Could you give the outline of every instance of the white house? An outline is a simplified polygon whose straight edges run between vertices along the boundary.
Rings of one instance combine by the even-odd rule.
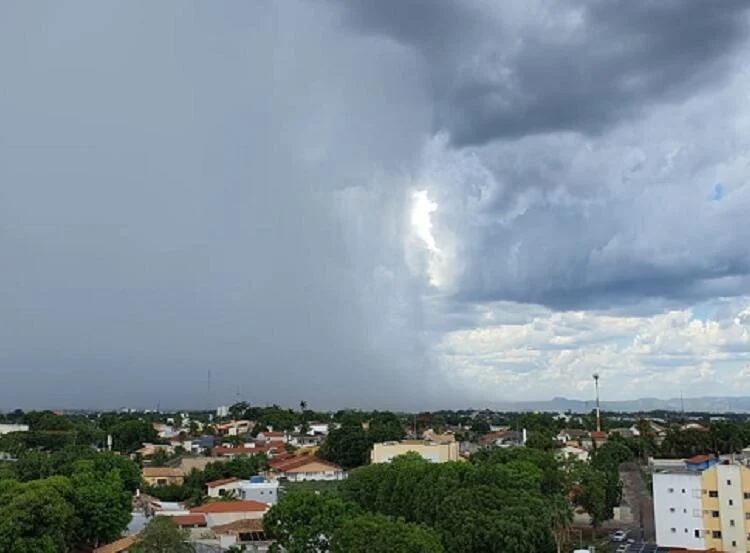
[[[567,445],[557,450],[557,455],[562,458],[566,459],[571,456],[579,461],[585,462],[589,462],[589,453],[584,449],[572,446]]]
[[[327,435],[329,432],[329,424],[324,422],[320,422],[314,421],[316,422],[309,422],[308,425],[309,431],[308,429],[308,434],[312,435],[315,434],[320,434]]]
[[[29,432],[29,426],[25,424],[0,424],[0,435],[6,434],[14,432]]]
[[[242,500],[253,500],[274,505],[278,499],[279,481],[269,481],[261,476],[257,476],[247,480],[242,480],[238,478],[230,478],[209,482],[207,484],[207,494],[210,498],[231,497]]]

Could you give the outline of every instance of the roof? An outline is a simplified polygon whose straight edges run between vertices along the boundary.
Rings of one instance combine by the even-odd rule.
[[[255,447],[251,448],[247,447],[230,447],[218,446],[211,449],[214,454],[255,454],[260,453],[266,450],[263,448]]]
[[[142,477],[163,477],[167,478],[172,477],[182,477],[185,475],[181,469],[166,467],[144,467],[142,470]]]
[[[262,519],[242,519],[226,524],[213,526],[212,531],[217,534],[243,533],[256,532],[263,532],[263,523]]]
[[[222,513],[245,512],[264,512],[269,508],[269,504],[253,500],[235,500],[233,501],[220,501],[210,502],[190,509],[190,513]]]
[[[213,488],[239,481],[241,479],[233,476],[229,478],[221,479],[209,482],[205,485],[209,488]]]
[[[581,437],[586,435],[589,433],[585,430],[579,429],[562,429],[557,435],[566,434],[572,438],[577,437]]]
[[[190,514],[186,515],[176,515],[172,517],[175,523],[180,526],[196,526],[194,525],[206,526],[206,520],[204,514]]]
[[[129,547],[133,545],[136,541],[136,536],[129,536],[106,545],[104,545],[94,550],[94,553],[120,553],[124,551]]]
[[[343,471],[342,467],[330,462],[315,456],[299,456],[291,459],[279,460],[271,460],[269,463],[276,472],[285,472],[299,468],[310,464],[317,463],[326,465],[337,471]]]
[[[278,431],[265,431],[260,433],[264,436],[273,437],[282,437],[284,436],[284,432]]]
[[[707,455],[703,454],[705,455],[696,455],[687,459],[686,458],[686,462],[695,464],[702,463],[709,461],[714,459],[713,455]]]
[[[597,439],[601,440],[607,438],[607,433],[603,431],[595,431],[590,434],[592,439]]]

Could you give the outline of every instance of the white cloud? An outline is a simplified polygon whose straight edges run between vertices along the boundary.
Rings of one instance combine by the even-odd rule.
[[[437,347],[443,371],[452,376],[454,384],[468,389],[471,397],[481,400],[546,399],[554,396],[593,397],[592,373],[601,373],[602,396],[607,399],[629,399],[648,396],[676,397],[682,392],[688,395],[723,394],[727,395],[750,394],[748,321],[740,316],[750,305],[750,297],[720,301],[722,318],[704,321],[695,319],[691,308],[644,316],[615,316],[611,314],[581,311],[559,312],[516,304],[489,304],[482,307],[500,320],[510,311],[530,314],[528,320],[520,324],[489,324],[446,333]]]

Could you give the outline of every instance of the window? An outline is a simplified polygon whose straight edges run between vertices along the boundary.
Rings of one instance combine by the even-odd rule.
[[[722,535],[721,531],[714,530],[713,532],[712,530],[712,538],[717,539],[721,539]]]
[[[735,521],[733,520],[728,521],[730,522],[730,527],[735,527]]]
[[[672,506],[669,510],[670,513],[674,513],[675,512],[675,508],[673,507]]]
[[[746,512],[745,514],[745,518],[746,520],[750,520],[750,512]]]
[[[732,484],[731,480],[729,479],[727,479],[726,484],[727,482],[727,486],[731,486]]]
[[[718,491],[714,490],[709,490],[708,493],[709,497],[716,498],[718,497]]]
[[[729,499],[728,501],[728,505],[731,506],[733,506],[733,499]]]
[[[670,529],[671,533],[676,533],[676,528],[672,528]]]
[[[732,547],[737,547],[737,544],[735,540],[732,540]]]
[[[684,530],[684,533],[688,533],[688,529],[686,527]]]
[[[668,493],[672,493],[674,492],[674,488],[668,488],[667,491]]]
[[[686,488],[685,490],[684,487],[681,491],[684,495],[686,492]]]
[[[695,538],[699,538],[703,536],[703,534],[702,530],[698,529],[695,529],[694,532],[694,536]],[[750,540],[750,534],[748,534],[748,540]]]
[[[719,518],[719,511],[711,511],[711,514],[712,518]]]
[[[687,509],[685,508],[683,508],[683,513],[687,514],[685,513],[687,513]]]

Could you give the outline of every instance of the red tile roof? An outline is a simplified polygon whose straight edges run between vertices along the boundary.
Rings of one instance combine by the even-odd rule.
[[[205,485],[209,488],[217,487],[220,486],[239,481],[241,479],[233,476],[229,478],[221,479],[209,482]]]
[[[217,446],[212,449],[212,453],[221,455],[230,454],[255,454],[263,452],[263,449],[255,447],[254,448],[244,447],[229,447]]]
[[[590,433],[590,435],[592,439],[597,440],[603,440],[607,438],[607,433],[603,431],[595,431]]]
[[[688,462],[691,463],[702,463],[710,460],[713,459],[713,455],[707,455],[703,454],[705,455],[696,455],[685,460]]]
[[[129,536],[106,545],[101,546],[93,551],[96,553],[121,553],[125,551],[130,547],[136,542],[136,536]]]
[[[282,437],[284,436],[284,432],[278,431],[265,431],[260,433],[264,436],[269,437]]]
[[[190,509],[190,513],[222,513],[245,512],[264,512],[269,508],[269,504],[253,500],[234,500],[232,501],[220,501],[210,502]]]
[[[187,515],[176,515],[172,517],[176,524],[180,526],[206,526],[206,520],[204,514],[191,514]]]
[[[318,463],[326,465],[337,471],[341,471],[343,470],[340,466],[317,457],[313,456],[298,456],[291,459],[285,459],[279,460],[273,459],[269,461],[269,465],[277,472],[284,472],[302,467],[309,464]]]

